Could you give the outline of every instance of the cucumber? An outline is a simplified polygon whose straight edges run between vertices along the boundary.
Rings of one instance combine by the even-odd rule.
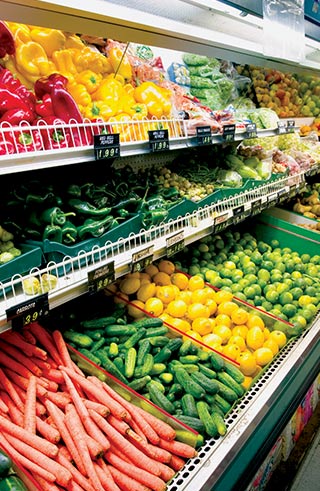
[[[227,362],[225,362],[224,371],[232,377],[238,384],[242,384],[244,382],[245,378],[243,374],[238,367],[237,367],[231,363]]]
[[[118,324],[113,324],[105,327],[104,331],[106,336],[130,336],[137,332],[137,331],[136,327],[131,324],[124,325]]]
[[[163,372],[159,374],[159,377],[160,381],[166,384],[171,384],[173,380],[173,376],[172,373],[167,372]]]
[[[210,404],[210,410],[212,415],[213,412],[218,413],[223,417],[224,417],[224,413],[220,407],[216,404],[215,400],[212,400],[214,401]]]
[[[162,319],[154,317],[147,317],[137,320],[134,321],[133,324],[136,328],[136,329],[145,328],[154,328],[163,326],[163,322]]]
[[[154,364],[150,373],[150,375],[158,375],[165,371],[166,369],[166,365],[163,363],[154,363]]]
[[[0,480],[8,475],[13,463],[10,457],[1,449],[0,450]]]
[[[224,384],[225,385],[229,387],[237,394],[239,398],[242,397],[246,390],[227,373],[225,372],[219,372],[217,375],[218,380]]]
[[[80,324],[82,328],[89,329],[97,329],[106,327],[107,325],[114,324],[117,322],[117,318],[113,316],[110,316],[106,317],[102,317],[94,319],[82,321]]]
[[[152,346],[157,347],[163,347],[169,344],[169,338],[163,335],[158,335],[160,336],[155,336],[148,338],[148,339]]]
[[[152,354],[151,353],[147,353],[144,358],[144,362],[141,368],[142,376],[149,375],[154,365],[154,358]]]
[[[69,341],[73,342],[76,345],[82,348],[90,348],[93,344],[94,342],[92,338],[87,335],[69,330],[67,330],[63,332],[64,339],[65,338]]]
[[[138,392],[145,388],[146,385],[151,381],[151,377],[148,375],[141,377],[136,379],[129,383],[129,387],[134,390]]]
[[[147,326],[147,332],[146,337],[162,336],[167,334],[169,330],[167,326],[163,325],[160,326],[151,328]]]
[[[117,378],[124,383],[127,384],[128,382],[126,378],[118,368],[115,363],[114,364],[112,360],[110,360],[106,352],[102,349],[96,352],[96,356],[98,356],[101,362],[102,367],[108,372],[112,375]]]
[[[224,420],[223,416],[218,412],[211,412],[211,418],[213,421],[216,427],[219,434],[219,435],[223,436],[225,435],[227,431],[227,427]]]
[[[181,404],[183,412],[184,415],[196,418],[198,418],[198,412],[196,407],[196,403],[194,397],[190,394],[186,393],[182,396],[181,400]]]
[[[226,401],[219,393],[214,395],[214,402],[223,413],[226,414],[231,410],[232,405],[227,401]]]
[[[215,379],[217,376],[216,372],[213,370],[201,364],[199,364],[199,368],[200,372],[201,372],[209,378],[211,379]]]
[[[106,339],[102,338],[98,340],[93,343],[91,347],[91,350],[93,353],[102,347],[105,343],[105,340]]]
[[[178,338],[171,338],[168,343],[167,346],[167,348],[171,350],[171,352],[177,351],[181,347],[182,343],[183,343],[182,338],[176,337]]]
[[[132,378],[134,373],[136,362],[137,352],[135,348],[134,347],[130,347],[127,351],[125,355],[124,370],[124,374],[127,379]]]
[[[173,403],[160,391],[156,383],[152,381],[148,383],[148,388],[149,394],[151,401],[162,409],[171,414],[175,413],[175,407]]]
[[[21,479],[16,475],[9,475],[5,477],[0,481],[0,490],[3,491],[28,491],[27,487],[25,485]]]
[[[216,384],[217,383],[219,388],[218,390],[218,394],[224,398],[226,400],[231,403],[235,402],[238,398],[238,394],[232,389],[228,386],[223,383],[219,380],[216,380]]]
[[[145,356],[149,353],[151,349],[151,345],[149,340],[145,338],[139,341],[139,346],[137,354],[137,363],[136,361],[137,366],[139,366],[143,365],[144,360]]]
[[[197,352],[197,356],[198,356],[200,361],[202,362],[206,362],[208,361],[210,357],[210,353],[209,352],[202,350],[204,349],[199,348]]]
[[[97,329],[95,330],[91,330],[93,331],[88,330],[84,330],[83,333],[84,334],[88,335],[90,337],[95,341],[97,341],[102,338],[104,337],[104,330],[102,329]]]
[[[159,379],[154,378],[151,380],[153,384],[157,386],[158,390],[160,390],[164,395],[165,391],[165,387],[161,382]],[[146,387],[149,388],[149,387],[150,386]]]
[[[213,352],[211,352],[210,356],[210,360],[212,368],[216,371],[220,371],[224,369],[225,362],[223,358],[218,354]]]
[[[185,369],[180,367],[175,370],[175,376],[177,380],[178,383],[180,383],[186,392],[192,395],[197,399],[202,399],[205,395],[205,391],[198,383],[194,381]]]
[[[169,364],[169,370],[173,373],[175,373],[175,370],[178,368],[182,368],[188,372],[189,373],[193,373],[199,371],[199,365],[195,364],[182,364],[180,361],[176,360],[172,360]]]
[[[123,375],[124,375],[124,359],[122,357],[118,356],[112,360],[114,364]]]
[[[196,404],[197,409],[199,417],[204,426],[205,430],[208,435],[212,437],[217,437],[218,433],[217,427],[214,421],[211,417],[209,410],[208,404],[204,401],[198,401]]]
[[[109,346],[109,350],[108,353],[110,357],[117,357],[119,353],[119,348],[117,343],[111,342]]]
[[[140,328],[139,331],[138,331],[129,337],[123,344],[124,348],[128,349],[134,347],[138,342],[138,341],[144,337],[146,333],[146,329],[142,328]]]
[[[83,354],[83,355],[94,363],[99,366],[101,365],[101,359],[96,356],[89,350],[85,348],[79,348],[79,352]]]
[[[205,429],[203,422],[197,417],[194,417],[188,416],[184,414],[174,414],[180,422],[188,426],[196,431],[200,433],[204,433]]]
[[[181,356],[179,357],[179,361],[183,364],[195,364],[199,362],[199,357],[196,355],[187,355],[185,356]]]
[[[184,390],[182,386],[178,383],[173,383],[170,388],[167,394],[167,398],[171,401],[173,402],[177,399],[175,398],[181,397],[181,394],[183,394]]]
[[[190,349],[192,345],[192,341],[188,339],[182,343],[182,344],[179,350],[179,354],[180,356],[184,356],[188,354]]]
[[[155,355],[154,358],[154,362],[157,363],[163,363],[167,361],[171,356],[172,355],[171,350],[164,346],[160,351],[160,352]]]
[[[200,372],[195,372],[191,374],[191,378],[196,382],[203,387],[204,390],[210,394],[216,394],[219,390],[219,385],[218,385],[216,380],[208,378],[208,377],[201,372],[199,371]]]

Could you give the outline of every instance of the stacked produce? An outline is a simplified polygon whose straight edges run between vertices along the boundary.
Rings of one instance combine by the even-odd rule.
[[[296,75],[297,79],[299,83],[299,94],[302,100],[301,115],[308,117],[313,117],[317,118],[320,114],[320,100],[319,81],[318,77],[313,76],[309,75]]]
[[[311,256],[307,253],[300,254],[288,247],[280,247],[278,239],[273,240],[269,243],[257,239],[253,233],[234,228],[219,235],[211,236],[201,239],[198,247],[188,247],[177,259],[177,267],[193,275],[201,275],[212,285],[232,293],[238,298],[251,304],[293,324],[294,328],[282,326],[276,328],[284,330],[287,336],[299,334],[314,317],[319,308],[320,296],[318,280],[320,265],[319,255]]]
[[[177,440],[179,430],[129,401],[129,392],[125,398],[117,393],[115,389],[94,375],[85,375],[71,359],[60,331],[49,332],[35,323],[21,333],[7,332],[0,339],[1,389],[0,444],[15,462],[29,471],[41,490],[95,491],[132,489],[161,491],[166,489],[166,484],[184,464],[186,459],[194,457],[197,453],[191,445]]]

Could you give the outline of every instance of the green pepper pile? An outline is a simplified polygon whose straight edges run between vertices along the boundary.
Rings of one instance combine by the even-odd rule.
[[[133,172],[131,167],[119,170],[110,170],[110,176],[103,181],[97,178],[87,181],[73,178],[71,182],[48,183],[35,179],[25,182],[17,182],[13,189],[9,191],[6,202],[7,206],[1,211],[2,221],[9,230],[22,240],[26,239],[40,241],[48,240],[70,246],[87,239],[99,237],[123,223],[127,220],[140,214],[142,223],[145,228],[158,224],[167,218],[169,207],[181,200],[177,190],[173,189],[166,190],[166,193],[159,194],[157,184],[152,182],[150,170],[138,175]]]

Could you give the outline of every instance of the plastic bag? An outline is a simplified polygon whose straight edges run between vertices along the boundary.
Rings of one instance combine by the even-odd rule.
[[[226,187],[238,188],[242,186],[243,184],[243,180],[241,176],[237,171],[225,169],[220,169],[217,174],[217,183],[222,185]]]

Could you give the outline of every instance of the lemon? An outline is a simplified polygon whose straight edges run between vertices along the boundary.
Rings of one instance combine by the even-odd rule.
[[[142,311],[145,309],[145,304],[141,301],[136,299],[129,303],[127,307],[127,311],[128,315],[135,319],[139,319],[144,317],[146,312]]]
[[[259,316],[260,315],[250,313],[247,321],[245,324],[246,324],[248,328],[255,327],[260,327],[262,330],[265,326],[263,319]]]
[[[218,311],[217,309],[218,314],[225,314],[230,316],[232,313],[234,311],[238,309],[238,305],[234,302],[230,301],[226,301],[221,303],[218,305]]]
[[[182,300],[172,300],[167,306],[167,313],[173,317],[179,317],[179,318],[183,317],[186,313],[188,308],[186,303]]]
[[[242,336],[238,335],[234,335],[232,334],[228,341],[228,344],[235,344],[239,347],[241,351],[244,351],[246,348],[246,342],[244,338]]]
[[[142,285],[141,285],[137,292],[137,299],[143,302],[145,302],[150,298],[154,296],[155,296],[156,291],[156,287],[155,283],[149,283],[149,282]]]
[[[217,304],[219,304],[223,302],[230,301],[232,300],[233,296],[232,292],[231,292],[224,290],[220,290],[216,292],[215,300]]]
[[[275,330],[271,332],[269,336],[269,340],[271,340],[275,341],[278,346],[279,350],[280,349],[286,344],[287,340],[285,333],[279,330]]]
[[[230,329],[232,326],[232,322],[230,317],[226,314],[218,314],[215,318],[216,325],[225,325],[229,327]]]
[[[205,304],[207,299],[207,293],[205,288],[203,289],[199,289],[192,291],[191,292],[191,303],[200,303]]]
[[[247,311],[240,307],[237,307],[237,309],[234,309],[231,313],[231,319],[234,324],[239,325],[244,325],[247,321],[249,317],[249,315]]]
[[[207,317],[207,319],[210,315],[210,311],[208,307],[207,306],[200,303],[191,303],[187,308],[187,317],[191,320],[193,320],[199,317]]]
[[[163,304],[161,300],[155,297],[150,297],[145,303],[145,311],[157,317],[163,313],[163,308],[164,310]]]
[[[204,279],[199,275],[194,275],[189,278],[188,289],[193,292],[194,291],[198,289],[203,289],[204,287]]]
[[[253,376],[257,369],[257,365],[256,360],[253,354],[248,352],[241,352],[236,359],[236,360],[239,364],[239,368],[244,375],[247,376]]]
[[[213,327],[213,333],[219,336],[222,340],[222,344],[226,344],[229,340],[232,334],[232,332],[230,328],[228,326],[224,325],[217,325]]]
[[[183,290],[187,289],[189,281],[188,277],[184,274],[182,273],[176,272],[171,275],[171,283],[179,288],[179,290]]]
[[[197,332],[202,336],[211,333],[214,326],[214,320],[206,317],[198,317],[192,321],[192,330],[196,331]]]
[[[258,365],[262,367],[268,364],[272,361],[274,355],[271,349],[263,346],[254,351],[254,356],[256,360],[257,365]]]
[[[279,351],[279,347],[276,341],[275,341],[271,338],[272,339],[268,338],[263,344],[263,347],[266,347],[272,350],[273,356],[275,356]]]
[[[205,343],[208,346],[212,348],[216,348],[217,346],[221,346],[222,342],[222,338],[216,334],[214,333],[210,333],[205,335],[204,335],[202,339],[204,344]]]
[[[173,285],[166,285],[162,286],[158,286],[156,289],[155,296],[161,300],[163,304],[167,304],[174,300],[176,296],[175,289],[174,291]]]
[[[249,348],[253,350],[257,350],[257,349],[262,347],[265,340],[264,337],[263,331],[258,327],[253,327],[249,329],[249,330],[246,337],[246,343]]]
[[[240,347],[235,344],[228,344],[224,346],[222,352],[225,356],[233,360],[236,360],[240,353],[241,352]]]

